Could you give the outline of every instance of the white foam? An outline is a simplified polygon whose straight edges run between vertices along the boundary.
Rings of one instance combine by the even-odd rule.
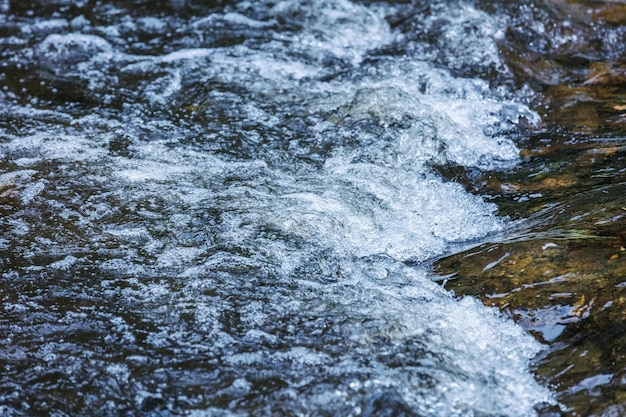
[[[166,55],[159,58],[159,61],[165,63],[171,63],[176,61],[187,60],[191,60],[196,61],[203,58],[209,57],[213,52],[211,49],[203,48],[195,48],[193,49],[185,49],[172,52]]]
[[[98,36],[79,33],[73,33],[69,34],[52,34],[48,36],[35,48],[35,52],[39,59],[52,70],[57,71],[62,71],[70,69],[78,63],[90,60],[100,54],[106,53],[110,54],[112,50],[112,46],[104,39]]]
[[[252,19],[239,13],[232,12],[228,12],[223,15],[224,20],[235,23],[245,25],[250,27],[259,28],[263,28],[267,27],[271,25],[271,23],[259,21],[259,20]]]
[[[527,364],[541,347],[511,322],[472,299],[457,300],[435,283],[421,263],[446,253],[454,242],[476,241],[506,228],[506,220],[496,217],[496,208],[437,175],[431,166],[448,163],[490,169],[514,164],[518,151],[505,132],[521,118],[534,116],[525,106],[491,89],[486,81],[458,78],[440,66],[442,59],[453,71],[468,65],[500,66],[494,39],[498,35],[497,23],[468,4],[449,12],[441,4],[426,26],[443,21],[441,57],[377,55],[374,51],[397,40],[379,9],[345,1],[290,1],[255,5],[265,10],[262,19],[254,14],[251,2],[232,5],[229,12],[186,23],[173,36],[184,46],[161,55],[129,56],[120,51],[127,46],[121,34],[143,29],[156,33],[171,24],[166,18],[121,19],[114,26],[93,28],[93,34],[52,34],[34,48],[35,60],[48,69],[91,82],[91,91],[109,91],[125,105],[96,107],[93,115],[79,117],[16,106],[5,111],[34,122],[31,133],[5,137],[0,151],[29,169],[0,175],[0,185],[17,183],[25,210],[44,203],[62,219],[58,236],[79,236],[58,250],[66,257],[29,271],[68,271],[83,262],[100,270],[91,293],[119,301],[114,314],[103,315],[107,342],[138,350],[126,360],[145,363],[139,342],[163,355],[163,369],[179,366],[177,354],[223,370],[223,396],[238,394],[241,402],[254,389],[247,377],[257,372],[281,382],[260,400],[269,411],[278,397],[287,408],[310,412],[357,413],[372,394],[391,391],[418,413],[440,417],[477,415],[532,416],[536,402],[551,401],[549,392],[534,381]],[[192,35],[226,22],[236,35],[238,25],[268,35],[229,46],[195,48]],[[34,239],[41,227],[17,216],[6,220],[12,241],[30,240],[28,259],[45,252],[56,241],[54,232],[46,243]],[[110,363],[103,369],[120,384],[133,384],[134,401],[139,408],[148,398],[168,399],[133,380],[125,363]],[[120,135],[128,142],[127,153],[109,150]],[[229,415],[227,411],[208,408],[195,415]],[[462,29],[477,26],[470,40],[462,37]],[[127,307],[141,324],[122,319]]]
[[[61,270],[66,270],[70,269],[77,261],[79,259],[72,255],[69,255],[63,259],[52,263],[50,266],[51,268]]]
[[[26,166],[32,169],[39,162],[43,160],[62,162],[78,161],[83,162],[101,162],[106,155],[106,150],[98,147],[89,138],[63,133],[52,133],[54,128],[50,128],[51,132],[43,132],[17,138],[16,136],[9,142],[5,144],[4,148],[22,156],[16,160],[23,166]],[[37,112],[33,112],[33,116],[37,117]]]
[[[478,67],[476,66],[501,68],[505,67],[500,57],[496,41],[497,37],[502,35],[498,34],[497,22],[485,12],[480,11],[466,3],[460,2],[457,7],[451,7],[443,9],[442,13],[430,17],[428,24],[441,26],[443,21],[443,31],[438,40],[438,44],[442,53],[442,58],[451,68],[458,69],[469,66]]]
[[[167,162],[147,161],[136,162],[134,161],[120,161],[122,166],[126,164],[127,168],[117,171],[116,175],[129,181],[134,182],[157,181],[161,181],[185,174],[191,171],[193,167],[177,166]]]
[[[367,51],[383,45],[391,40],[391,34],[388,25],[384,19],[361,5],[355,4],[345,0],[336,1],[316,0],[307,8],[303,8],[299,2],[289,1],[278,2],[271,11],[277,18],[285,15],[287,19],[293,19],[296,15],[299,23],[305,26],[306,30],[291,39],[293,48],[320,59],[327,55],[340,59],[344,59],[354,65],[362,61],[364,55]]]
[[[137,23],[140,28],[150,33],[157,34],[164,31],[167,27],[167,24],[163,20],[153,17],[142,17],[137,19]]]
[[[68,25],[68,21],[66,19],[58,18],[56,19],[44,20],[36,23],[30,27],[37,32],[45,32],[62,31],[66,29]]]

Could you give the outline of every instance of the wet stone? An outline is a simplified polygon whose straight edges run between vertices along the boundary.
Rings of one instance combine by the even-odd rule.
[[[623,98],[623,60],[594,62],[554,60],[551,49],[547,48],[540,52],[534,51],[525,57],[544,58],[552,63],[526,61],[522,78],[530,77],[545,87],[536,100],[536,108],[542,115],[543,131],[533,133],[521,151],[523,163],[513,170],[475,177],[466,185],[491,196],[499,205],[500,213],[518,219],[501,239],[437,261],[435,269],[441,275],[445,286],[459,295],[471,294],[480,297],[485,304],[498,307],[550,348],[536,360],[536,372],[557,388],[558,398],[565,407],[560,413],[570,416],[601,415],[620,415],[624,396],[623,376],[626,365],[623,334],[626,258],[624,223],[626,216],[622,103]],[[517,57],[506,55],[507,60],[515,69]],[[589,45],[582,43],[577,47],[588,52]]]
[[[620,141],[608,141],[600,146],[593,142],[580,138],[566,142],[553,140],[545,147],[526,149],[526,166],[514,172],[490,175],[484,190],[500,200],[500,210],[521,219],[501,240],[437,261],[435,270],[443,276],[445,286],[459,295],[471,294],[480,297],[485,304],[495,306],[504,311],[551,348],[537,363],[537,373],[559,387],[559,399],[569,408],[568,415],[603,415],[618,407],[623,397],[622,373],[626,366],[623,332],[626,268],[625,229],[626,205]]]
[[[540,340],[554,348],[537,362],[537,372],[547,380],[559,385],[560,400],[582,413],[591,397],[597,397],[609,402],[618,402],[620,370],[626,368],[626,354],[624,350],[623,329],[626,294],[624,280],[626,276],[626,250],[623,246],[623,229],[615,236],[592,236],[547,238],[523,237],[509,243],[489,244],[438,262],[436,270],[445,278],[445,286],[457,294],[470,294],[480,297],[485,304],[495,306],[508,314]],[[585,387],[585,379],[608,372],[613,376],[602,386]]]

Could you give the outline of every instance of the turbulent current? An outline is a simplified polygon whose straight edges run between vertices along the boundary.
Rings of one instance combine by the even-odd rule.
[[[58,0],[25,4],[1,1],[0,76],[0,295],[0,411],[6,416],[246,416],[533,416],[542,404],[555,403],[549,390],[535,379],[529,366],[542,347],[509,319],[469,297],[459,298],[443,289],[429,270],[429,261],[507,230],[507,219],[498,217],[495,206],[441,176],[440,167],[462,167],[468,171],[511,167],[519,155],[513,140],[520,123],[535,124],[539,117],[525,105],[530,91],[514,88],[495,42],[504,35],[505,16],[488,14],[469,2],[437,1],[422,5],[318,0],[234,2],[73,2]]]

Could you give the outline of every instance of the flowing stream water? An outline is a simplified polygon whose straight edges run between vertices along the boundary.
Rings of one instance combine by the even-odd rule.
[[[496,206],[440,173],[453,168],[475,173],[510,169],[521,161],[516,141],[524,139],[524,130],[541,124],[541,116],[529,107],[536,93],[515,78],[497,45],[507,36],[508,8],[487,10],[470,1],[392,2],[305,0],[263,1],[0,1],[0,297],[0,413],[9,416],[272,416],[531,416],[558,407],[552,388],[532,374],[531,361],[546,348],[508,317],[472,297],[459,297],[438,284],[431,261],[506,233],[512,220],[498,215]]]

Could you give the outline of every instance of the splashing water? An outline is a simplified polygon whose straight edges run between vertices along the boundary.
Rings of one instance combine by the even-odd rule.
[[[425,262],[450,251],[452,244],[475,241],[506,229],[506,219],[497,218],[494,206],[466,192],[461,185],[444,181],[433,167],[449,164],[484,169],[510,166],[517,161],[517,149],[509,136],[520,119],[537,120],[514,93],[492,88],[479,76],[485,69],[507,75],[497,53],[498,21],[468,4],[435,4],[432,8],[314,1],[248,2],[201,8],[174,1],[154,12],[111,4],[54,5],[35,12],[3,11],[3,89],[0,95],[0,197],[3,300],[0,393],[0,409],[9,415],[311,415],[528,416],[552,395],[535,381],[527,367],[541,347],[515,325],[471,298],[456,299],[432,281]],[[435,43],[411,37],[420,31],[439,32]],[[408,15],[401,26],[392,24],[395,16]],[[478,31],[458,33],[465,26],[484,28]]]

